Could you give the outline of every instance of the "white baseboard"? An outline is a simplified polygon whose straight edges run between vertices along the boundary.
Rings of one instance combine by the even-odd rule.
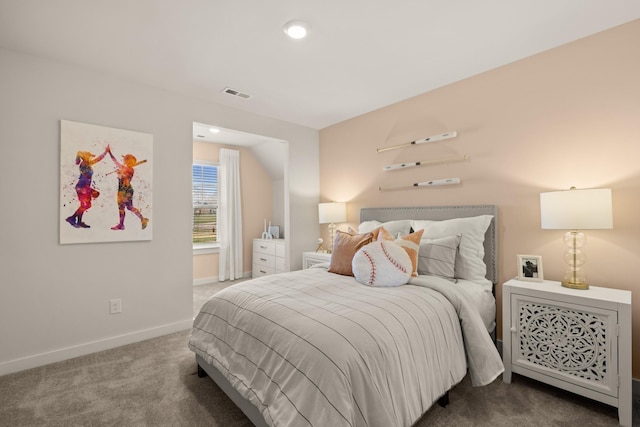
[[[219,278],[217,276],[215,277],[207,277],[193,280],[193,286],[196,286],[212,284],[217,283],[219,282]],[[252,272],[248,271],[243,273],[243,278],[249,278],[252,276]]]
[[[207,278],[194,279],[193,282],[193,286],[198,286],[211,284],[219,282],[219,278],[217,277],[205,277]]]
[[[170,324],[117,336],[105,339],[82,344],[35,355],[25,357],[0,363],[0,376],[24,370],[46,365],[97,352],[110,349],[161,336],[190,329],[194,323],[192,318],[186,320]]]

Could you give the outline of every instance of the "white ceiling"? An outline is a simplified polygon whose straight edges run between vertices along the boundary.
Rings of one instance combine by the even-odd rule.
[[[397,0],[393,1],[369,0],[108,0],[0,0],[0,46],[90,68],[231,107],[319,129],[626,22],[640,18],[640,0]],[[289,40],[283,33],[282,26],[291,19],[306,20],[312,28],[309,37],[301,41]],[[253,95],[250,99],[236,98],[221,92],[226,86]]]
[[[193,122],[193,137],[194,141],[200,141],[244,147],[252,151],[257,159],[273,180],[283,180],[288,152],[288,147],[287,142],[272,138],[231,129],[227,129],[196,122]],[[217,130],[217,132],[211,132],[211,128]]]

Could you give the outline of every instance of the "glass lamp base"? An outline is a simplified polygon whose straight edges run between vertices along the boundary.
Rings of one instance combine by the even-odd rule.
[[[567,287],[568,288],[584,290],[589,289],[589,285],[587,283],[583,282],[574,282],[570,280],[569,280],[564,279],[561,283],[563,287]]]
[[[573,230],[565,234],[564,239],[567,249],[564,256],[565,261],[568,265],[568,268],[565,272],[562,282],[562,286],[568,288],[585,290],[590,287],[586,282],[586,275],[583,267],[587,259],[581,249],[586,245],[586,236],[581,231]]]
[[[327,253],[331,254],[333,250],[335,236],[335,232],[337,227],[335,223],[330,223],[328,227],[329,231],[330,238],[329,247],[327,251]]]

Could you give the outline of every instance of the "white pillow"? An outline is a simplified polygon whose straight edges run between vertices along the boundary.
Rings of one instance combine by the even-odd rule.
[[[411,277],[412,269],[412,263],[410,257],[404,249],[392,241],[376,241],[364,246],[357,251],[352,260],[352,271],[357,281],[368,286],[379,287],[388,287],[399,286],[407,283]]]
[[[371,232],[371,231],[380,226],[380,222],[376,220],[372,220],[368,221],[365,221],[359,224],[357,231],[359,233]]]
[[[370,232],[379,227],[382,226],[392,235],[394,239],[399,237],[410,233],[412,222],[411,220],[400,220],[390,221],[383,223],[376,220],[369,220],[361,223],[358,227],[358,233],[360,234]]]
[[[422,239],[420,243],[417,268],[418,274],[423,275],[432,275],[441,277],[451,281],[455,281],[455,263],[458,251],[461,235],[456,235],[433,239]]]
[[[486,275],[486,266],[484,262],[484,241],[485,233],[490,224],[493,217],[492,215],[480,215],[480,216],[464,218],[458,218],[440,221],[420,220],[412,220],[412,226],[414,230],[424,229],[423,239],[431,239],[460,234],[461,238],[455,266],[455,277],[470,280],[474,280],[483,279]]]

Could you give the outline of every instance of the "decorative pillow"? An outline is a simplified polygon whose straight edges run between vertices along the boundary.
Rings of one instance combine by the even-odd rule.
[[[421,220],[412,220],[412,226],[414,230],[424,229],[424,234],[425,238],[434,238],[445,237],[460,234],[461,238],[455,265],[455,277],[470,280],[474,280],[483,279],[486,275],[486,266],[484,262],[484,239],[485,233],[490,224],[493,217],[492,215],[483,215],[475,217],[459,218],[439,221]]]
[[[399,286],[407,283],[411,276],[411,271],[412,265],[408,254],[403,248],[391,241],[382,240],[370,243],[357,251],[353,258],[352,265],[352,270],[357,281],[368,286],[381,287],[388,287]]]
[[[376,240],[391,240],[391,241],[395,240],[394,236],[390,233],[382,226],[375,230],[378,230],[378,233],[375,239]]]
[[[439,276],[449,280],[455,280],[455,263],[461,238],[460,234],[455,236],[450,236],[434,239],[423,239],[420,244],[417,270],[418,274]]]
[[[360,248],[372,242],[373,240],[373,234],[371,233],[358,234],[354,235],[340,231],[336,231],[329,269],[328,271],[338,274],[350,276],[353,276],[352,267],[352,261],[355,254]]]
[[[375,229],[381,226],[385,228],[395,239],[399,235],[404,235],[410,233],[411,224],[411,220],[401,220],[389,221],[384,223],[374,220],[366,221],[361,223],[358,228],[359,233],[371,232]]]
[[[376,240],[380,241],[383,240],[392,240],[406,251],[410,258],[412,265],[412,276],[415,277],[418,275],[417,269],[418,263],[418,255],[420,243],[424,230],[420,230],[410,234],[405,235],[395,240],[392,235],[383,227],[381,227]]]
[[[373,241],[377,240],[378,238],[379,233],[382,229],[382,227],[378,227],[374,229],[369,231],[368,232],[372,233],[373,237]],[[349,226],[347,232],[352,235],[360,234],[357,231],[350,227]]]

